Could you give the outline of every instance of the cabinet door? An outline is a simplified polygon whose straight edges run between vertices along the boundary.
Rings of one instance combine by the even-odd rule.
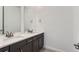
[[[44,43],[44,39],[45,38],[41,37],[38,39],[38,45],[39,49],[43,48]]]
[[[26,45],[26,41],[24,40],[25,41],[18,42],[10,46],[10,52],[21,52],[21,48],[20,50],[21,47]]]
[[[24,46],[20,48],[21,50],[21,52],[32,52],[32,42],[27,43],[25,46]]]
[[[14,44],[16,45],[11,45],[10,48],[10,52],[20,52],[22,51],[18,48],[21,48],[17,46],[19,45]]]
[[[38,52],[39,51],[38,44],[38,39],[34,39],[36,40],[33,40],[33,52]]]

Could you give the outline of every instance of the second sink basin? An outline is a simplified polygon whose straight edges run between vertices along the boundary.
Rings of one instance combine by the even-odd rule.
[[[14,38],[22,38],[24,36],[13,36],[15,37],[11,37]]]

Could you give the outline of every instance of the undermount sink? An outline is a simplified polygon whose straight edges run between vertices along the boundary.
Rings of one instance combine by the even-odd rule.
[[[13,36],[15,37],[10,37],[13,38],[21,38],[25,36]]]
[[[14,36],[12,37],[8,37],[2,38],[3,42],[5,40],[10,40],[19,38],[23,38],[23,36]]]
[[[13,39],[17,39],[22,38],[27,36],[27,37],[33,34],[31,33],[15,33],[13,37],[7,37],[4,35],[5,36],[0,36],[0,41],[10,40]]]

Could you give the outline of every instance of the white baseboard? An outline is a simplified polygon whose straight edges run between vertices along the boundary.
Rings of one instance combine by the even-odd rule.
[[[44,48],[54,51],[59,52],[66,52],[60,49],[54,48],[48,46],[44,46]]]

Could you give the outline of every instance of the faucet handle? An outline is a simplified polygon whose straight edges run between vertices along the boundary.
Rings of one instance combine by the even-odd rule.
[[[10,36],[13,37],[14,36],[12,31],[11,33],[10,31]]]
[[[6,37],[9,37],[9,33],[10,32],[6,31]]]

